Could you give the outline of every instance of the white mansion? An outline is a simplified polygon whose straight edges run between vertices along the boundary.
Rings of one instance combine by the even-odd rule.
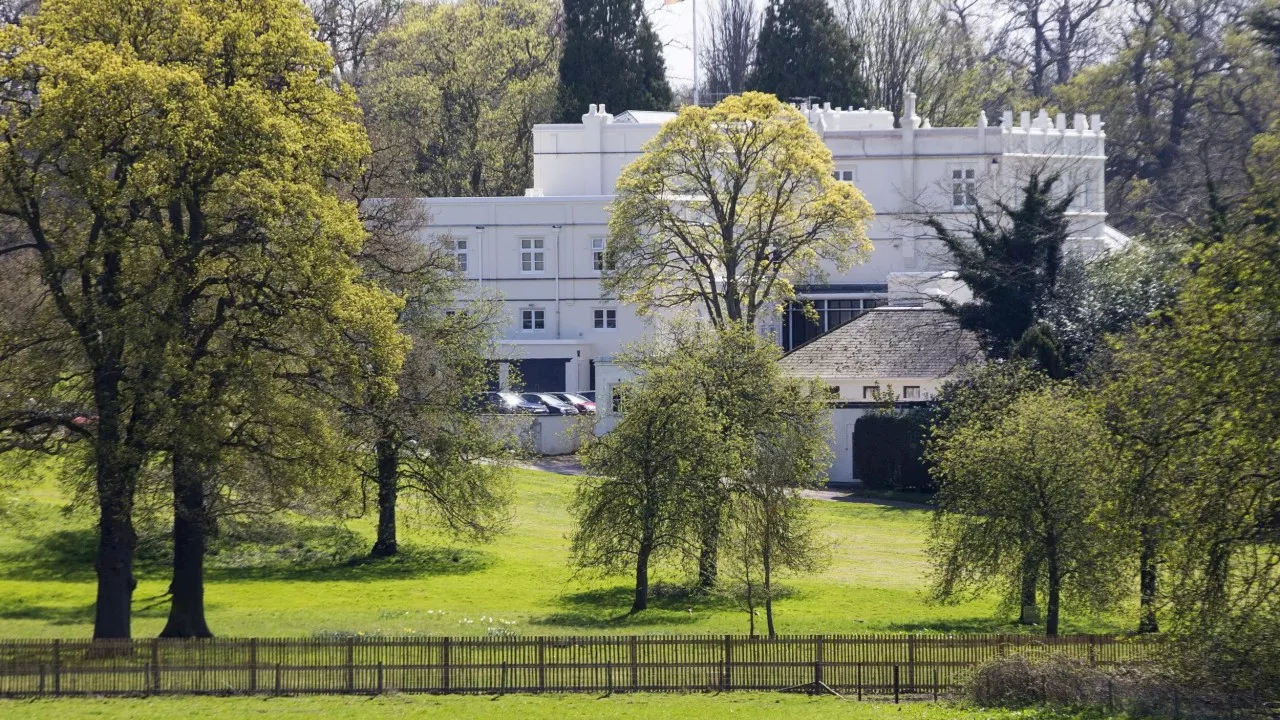
[[[934,281],[948,265],[918,221],[926,214],[963,220],[978,200],[990,197],[1011,198],[1031,171],[1058,171],[1077,191],[1072,230],[1076,247],[1087,253],[1098,252],[1121,237],[1105,225],[1104,188],[1104,135],[1099,117],[1005,114],[996,125],[980,114],[974,127],[936,127],[916,116],[913,95],[908,94],[900,129],[888,110],[849,110],[827,107],[801,108],[833,154],[837,179],[855,183],[877,212],[867,231],[875,246],[869,261],[845,273],[832,273],[822,285],[802,287],[803,295],[812,300],[823,321],[815,327],[795,311],[783,313],[771,329],[788,351],[878,305],[902,304],[903,288],[947,287],[946,280]],[[644,333],[645,325],[632,308],[602,298],[599,284],[608,220],[607,212],[618,174],[675,113],[627,111],[615,116],[592,104],[580,124],[540,124],[533,129],[534,185],[523,197],[424,198],[433,221],[429,233],[452,237],[462,271],[480,288],[500,291],[508,319],[501,359],[519,364],[525,387],[535,390],[596,390],[596,365]]]

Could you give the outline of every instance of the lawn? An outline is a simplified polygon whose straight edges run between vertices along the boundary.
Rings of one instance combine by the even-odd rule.
[[[670,568],[659,573],[659,594],[651,610],[629,617],[630,590],[626,579],[575,575],[566,563],[570,521],[566,508],[574,478],[529,470],[517,472],[514,517],[510,530],[488,545],[468,546],[435,534],[409,511],[402,529],[405,556],[380,562],[364,559],[372,537],[372,518],[311,524],[258,520],[227,529],[241,541],[217,543],[210,561],[207,595],[209,622],[215,633],[230,636],[302,636],[331,633],[469,635],[492,633],[542,634],[619,633],[746,633],[748,618],[729,601],[691,597],[677,587],[682,575]],[[988,598],[945,607],[929,603],[923,595],[927,569],[924,547],[928,511],[881,504],[814,500],[815,509],[833,544],[829,562],[821,574],[784,581],[793,593],[775,606],[780,633],[934,632],[1014,632]],[[67,501],[47,472],[22,477],[29,491],[15,521],[0,527],[0,637],[73,637],[90,635],[94,592],[92,509],[66,509]],[[165,537],[161,529],[144,530],[135,603],[135,636],[158,634],[165,617],[168,570],[162,558]],[[1121,630],[1112,618],[1067,617],[1066,632]]]
[[[45,701],[0,701],[0,714],[31,719],[85,720],[99,718],[162,719],[197,716],[211,720],[255,718],[341,718],[351,720],[382,718],[445,718],[467,720],[519,718],[523,720],[593,718],[627,718],[631,720],[670,720],[716,718],[812,720],[839,718],[843,720],[1066,720],[1067,716],[1049,713],[966,709],[945,704],[921,703],[897,705],[878,702],[856,702],[834,698],[762,693],[737,693],[720,695],[694,694],[650,694],[599,696],[581,695],[476,697],[432,696],[254,698],[216,698],[202,697],[126,699],[65,699]]]

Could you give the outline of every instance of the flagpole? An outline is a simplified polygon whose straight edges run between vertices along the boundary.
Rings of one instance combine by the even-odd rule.
[[[691,7],[693,14],[692,36],[693,54],[693,102],[695,106],[700,105],[699,66],[699,60],[697,30],[698,26],[697,11],[697,0],[691,0]]]

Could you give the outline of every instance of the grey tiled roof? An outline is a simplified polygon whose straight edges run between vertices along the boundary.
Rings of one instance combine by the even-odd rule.
[[[892,306],[873,309],[842,326],[791,351],[782,360],[783,370],[796,377],[848,377],[871,378],[906,377],[941,377],[952,374],[963,364],[977,360],[980,355],[976,339],[971,333],[961,330],[954,318],[937,309]]]

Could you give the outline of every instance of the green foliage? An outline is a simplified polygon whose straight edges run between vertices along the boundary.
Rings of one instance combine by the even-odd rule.
[[[642,312],[669,307],[702,306],[711,322],[720,327],[740,320],[752,324],[763,307],[773,304],[783,308],[795,295],[793,283],[821,277],[824,262],[845,270],[871,252],[865,229],[872,209],[855,187],[833,180],[831,153],[800,112],[761,92],[727,98],[712,108],[686,107],[645,146],[645,152],[622,171],[612,205],[607,253],[610,268],[602,278],[602,291],[637,305]]]
[[[992,359],[1007,359],[1014,356],[1014,347],[1046,314],[1054,296],[1068,232],[1066,213],[1072,202],[1072,192],[1054,198],[1058,178],[1033,175],[1023,190],[1021,203],[1016,207],[997,201],[997,209],[1009,220],[1003,221],[979,207],[975,210],[973,226],[960,233],[937,217],[925,220],[956,265],[957,278],[969,287],[973,295],[973,302],[963,303],[943,299],[943,309],[957,318],[962,328],[975,332],[986,356]]]
[[[937,505],[930,546],[935,565],[935,596],[945,600],[994,581],[1008,587],[1010,596],[1018,598],[1030,559],[1039,570],[1035,575],[1047,593],[1046,633],[1057,634],[1062,600],[1100,609],[1113,602],[1126,564],[1114,551],[1123,538],[1117,522],[1107,513],[1112,459],[1098,416],[1065,385],[1050,384],[1041,389],[1020,393],[995,417],[978,412],[962,420],[954,414],[936,430],[928,451],[938,480]]]
[[[902,412],[879,412],[863,415],[856,420],[854,435],[854,455],[856,466],[856,476],[870,489],[922,492],[932,492],[934,484],[924,459],[925,443],[929,421],[929,411],[912,409]]]
[[[380,139],[400,149],[403,180],[420,193],[430,196],[502,196],[522,194],[532,181],[532,126],[554,118],[557,87],[556,67],[562,50],[557,29],[559,5],[547,0],[502,0],[494,3],[470,0],[458,3],[406,6],[398,23],[379,35],[372,52],[376,62],[364,93],[370,121]]]
[[[24,431],[39,424],[63,428],[91,442],[93,489],[100,506],[99,635],[128,635],[135,493],[152,476],[171,477],[179,520],[194,526],[192,551],[199,558],[208,495],[250,505],[288,499],[321,478],[344,446],[330,397],[336,393],[390,392],[407,346],[394,324],[397,299],[359,280],[354,258],[365,236],[355,206],[337,199],[328,182],[355,172],[369,148],[351,93],[326,82],[333,63],[322,45],[309,38],[310,18],[293,2],[54,0],[26,23],[2,29],[9,52],[4,64],[1,212],[15,229],[3,250],[42,292],[23,306],[22,322],[3,338],[3,361],[21,368],[27,406],[4,408],[6,429]],[[216,485],[210,476],[220,467],[236,470]]]
[[[834,106],[856,108],[867,104],[867,91],[859,72],[859,52],[836,19],[830,5],[823,0],[772,0],[766,7],[756,47],[755,65],[747,81],[747,88],[773,94],[784,101],[792,97],[815,96],[819,102],[829,102]]]
[[[578,122],[590,104],[602,104],[619,112],[627,110],[652,110],[663,111],[672,109],[672,92],[667,82],[661,42],[648,17],[640,0],[566,0],[564,7],[564,48],[559,67],[559,122]]]

